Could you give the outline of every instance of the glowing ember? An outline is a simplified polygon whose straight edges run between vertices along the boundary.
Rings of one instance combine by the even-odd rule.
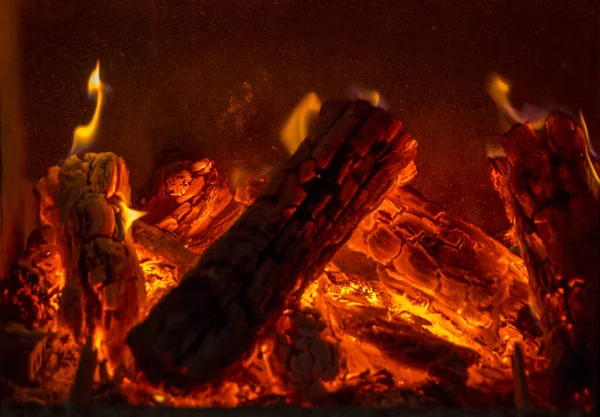
[[[97,132],[100,120],[100,114],[104,103],[105,95],[105,87],[100,78],[100,64],[98,60],[96,66],[89,79],[87,88],[89,96],[96,96],[96,106],[91,121],[86,125],[77,126],[74,131],[72,148],[69,155],[85,150],[93,141]]]

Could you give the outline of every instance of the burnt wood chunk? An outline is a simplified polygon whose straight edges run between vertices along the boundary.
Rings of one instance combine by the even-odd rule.
[[[221,238],[205,251],[197,266],[188,272],[180,284],[159,302],[144,321],[130,332],[127,341],[138,365],[151,382],[182,386],[204,383],[235,369],[242,355],[249,353],[253,345],[279,317],[286,306],[296,302],[307,284],[314,280],[364,216],[375,209],[405,169],[411,169],[417,146],[416,141],[404,132],[402,124],[383,109],[375,108],[365,101],[330,101],[323,106],[315,129],[262,191],[256,200]],[[311,178],[306,173],[306,161],[313,161],[316,175]],[[343,186],[351,176],[358,187]],[[344,188],[344,197],[339,196]]]
[[[378,274],[383,283],[394,293],[405,295],[419,303],[426,302],[430,310],[441,314],[456,325],[459,330],[473,339],[473,344],[488,351],[495,349],[505,352],[509,340],[520,337],[523,332],[518,313],[527,308],[528,295],[527,272],[522,260],[497,241],[484,233],[481,229],[462,220],[426,198],[411,186],[402,186],[391,191],[379,207],[363,220],[349,241],[349,249],[363,253],[378,263]]]
[[[530,287],[543,330],[551,380],[550,399],[556,407],[573,407],[583,391],[592,393],[598,347],[597,343],[599,262],[600,248],[598,163],[589,147],[584,133],[567,114],[554,113],[549,116],[543,132],[535,132],[529,124],[516,125],[502,138],[507,157],[490,161],[494,182],[507,206],[507,212],[514,224],[516,238],[528,270]]]

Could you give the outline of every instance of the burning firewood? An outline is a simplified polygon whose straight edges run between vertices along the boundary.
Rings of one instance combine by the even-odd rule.
[[[138,364],[152,382],[165,382],[175,385],[187,385],[209,381],[233,366],[241,356],[249,351],[263,330],[279,317],[285,306],[295,302],[306,285],[317,276],[363,217],[377,206],[403,170],[410,169],[416,150],[416,142],[403,131],[402,125],[388,113],[363,101],[347,102],[333,101],[324,105],[320,113],[317,127],[230,230],[205,252],[198,265],[186,275],[180,285],[158,303],[145,321],[131,331],[127,340]]]
[[[412,187],[406,186],[394,189],[375,211],[364,219],[349,242],[350,249],[363,253],[378,262],[378,271],[380,279],[392,292],[407,297],[417,304],[425,303],[429,309],[440,314],[473,341],[474,345],[491,353],[494,349],[500,353],[508,353],[510,339],[521,339],[521,334],[527,331],[521,322],[522,315],[529,312],[527,279],[525,267],[521,259],[509,252],[505,247],[476,227],[467,223],[428,200]]]
[[[213,219],[211,226],[189,243],[187,247],[195,253],[201,254],[228,230],[249,206],[254,203],[260,191],[266,183],[266,179],[252,178],[247,178],[244,188],[239,187],[236,191],[234,198],[230,203],[218,216]]]
[[[175,235],[191,252],[201,254],[231,227],[248,206],[253,203],[266,180],[253,178],[247,179],[244,187],[239,187],[233,197],[227,180],[219,181],[217,170],[213,161],[208,159],[192,161],[179,151],[164,151],[157,159],[157,163],[149,192],[142,200],[143,208],[147,213],[143,221]],[[156,233],[145,229],[140,237]],[[136,230],[134,224],[134,240],[140,229]],[[149,236],[149,240],[155,240]]]
[[[208,159],[193,161],[184,158],[180,158],[178,153],[165,153],[162,158],[158,161],[160,165],[156,171],[149,194],[144,200],[143,210],[148,212],[144,220],[172,233],[185,243],[189,243],[193,240],[198,240],[202,234],[208,232],[213,221],[229,204],[232,200],[233,196],[226,181],[219,180],[218,173],[212,160]]]
[[[42,221],[52,226],[57,236],[57,244],[66,272],[66,280],[60,303],[61,321],[69,327],[77,338],[93,338],[97,341],[103,335],[112,362],[117,363],[128,330],[139,319],[144,307],[144,279],[128,228],[132,218],[129,212],[130,192],[127,169],[123,160],[112,153],[86,154],[81,160],[74,154],[60,167],[52,167],[39,185]]]
[[[552,113],[547,120],[544,131],[536,133],[529,124],[516,125],[504,137],[503,144],[507,157],[490,161],[496,188],[500,190],[515,227],[517,240],[527,268],[536,311],[540,318],[544,334],[545,352],[549,362],[549,374],[551,379],[550,398],[554,405],[561,407],[573,406],[584,391],[589,392],[593,386],[597,352],[598,296],[600,241],[600,206],[598,197],[600,189],[597,172],[599,165],[593,159],[584,132],[564,113]]]

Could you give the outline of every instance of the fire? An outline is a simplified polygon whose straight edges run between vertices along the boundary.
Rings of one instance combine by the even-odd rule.
[[[284,124],[280,132],[280,140],[290,154],[294,153],[300,144],[308,135],[312,124],[316,118],[322,106],[322,102],[315,92],[310,92],[304,97],[294,109]],[[351,95],[357,98],[368,101],[375,107],[383,107],[383,101],[380,92],[356,87],[351,90]]]
[[[132,224],[137,220],[145,216],[148,212],[134,210],[128,207],[126,203],[121,200],[117,200],[117,204],[121,212],[121,216],[123,220],[125,232],[126,231],[130,230]]]
[[[504,157],[507,155],[506,154],[500,143],[486,143],[486,152],[488,157],[493,158]]]
[[[358,86],[355,86],[350,89],[350,97],[355,100],[356,98],[368,101],[374,106],[377,107],[387,108],[386,104],[380,92],[376,90],[368,89],[363,88]]]
[[[599,161],[600,159],[596,153],[591,142],[591,141],[586,121],[581,110],[579,110],[579,116],[581,125],[584,135],[586,141],[585,152],[586,160],[589,165],[592,178],[596,185],[600,187],[600,178],[597,171],[593,161]]]
[[[509,96],[512,86],[510,82],[497,73],[493,73],[489,79],[487,89],[489,95],[503,113],[514,123],[522,123],[529,122],[534,130],[541,129],[544,125],[547,114],[547,112],[542,110],[529,107],[520,111],[513,106],[510,100]]]
[[[95,327],[92,339],[92,345],[93,349],[96,353],[98,362],[101,366],[97,369],[98,373],[96,379],[101,381],[107,379],[112,379],[114,373],[114,369],[109,359],[108,349],[106,343],[106,335],[102,326],[97,326]]]
[[[93,141],[97,132],[100,120],[100,115],[105,99],[105,86],[100,78],[100,64],[98,60],[96,66],[89,79],[87,88],[89,96],[96,96],[96,106],[91,121],[86,125],[77,126],[74,131],[72,149],[71,147],[70,155],[81,151],[88,147]]]
[[[280,140],[290,154],[296,150],[300,144],[307,136],[311,125],[317,116],[321,108],[322,103],[318,96],[314,92],[310,92],[304,97],[292,112],[286,121],[280,133]]]

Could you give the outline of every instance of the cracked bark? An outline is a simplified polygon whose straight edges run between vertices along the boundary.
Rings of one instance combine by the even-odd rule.
[[[378,273],[381,280],[392,292],[405,295],[420,303],[426,302],[430,309],[443,315],[473,340],[474,344],[491,353],[494,349],[503,351],[508,348],[508,341],[518,338],[532,329],[525,329],[519,315],[527,308],[528,285],[526,268],[521,259],[508,251],[504,246],[478,228],[464,221],[428,200],[415,189],[409,186],[395,188],[374,212],[363,220],[348,243],[352,250],[363,253],[378,263]],[[532,345],[534,352],[538,348]]]

